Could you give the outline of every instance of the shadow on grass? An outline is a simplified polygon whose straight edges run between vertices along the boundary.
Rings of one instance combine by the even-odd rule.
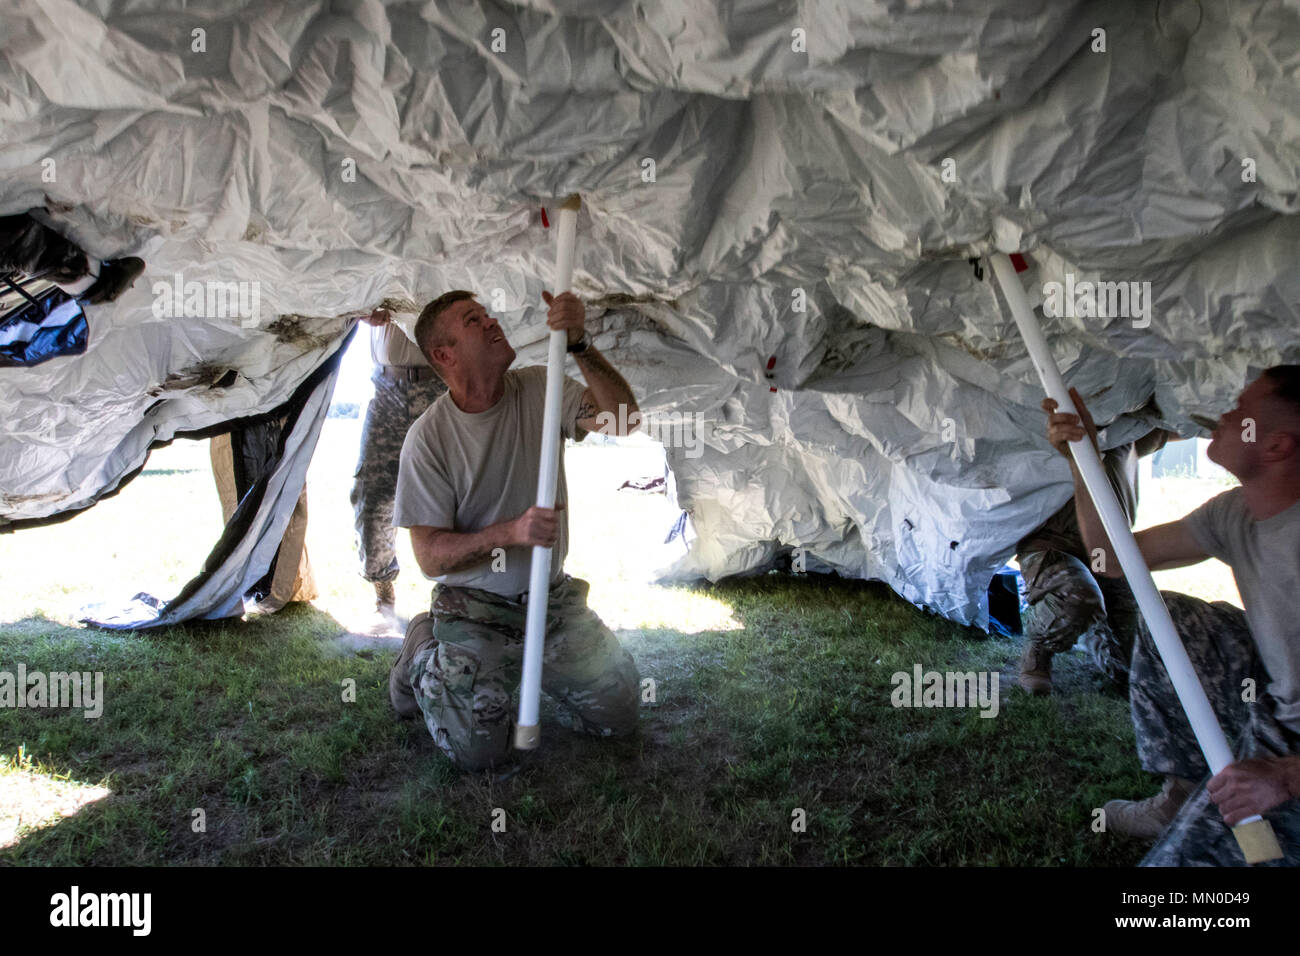
[[[267,619],[124,634],[65,627],[37,618],[0,627],[0,661],[24,661],[29,670],[103,670],[106,706],[98,721],[64,711],[15,710],[0,725],[0,754],[25,753],[45,775],[106,785],[112,795],[0,852],[0,862],[87,865],[147,863],[294,864],[1020,864],[1129,865],[1143,850],[1090,831],[1091,811],[1108,797],[1144,793],[1151,783],[1137,768],[1126,702],[1103,689],[1081,660],[1060,659],[1061,695],[1041,701],[1002,687],[998,717],[985,720],[973,709],[894,709],[890,675],[913,668],[1013,673],[1020,647],[920,612],[881,585],[806,576],[767,575],[698,588],[731,608],[739,629],[688,634],[669,629],[619,631],[646,680],[640,733],[627,739],[599,739],[569,733],[543,699],[543,743],[514,774],[460,774],[438,753],[422,723],[397,721],[387,702],[387,673],[399,645],[350,646],[338,621],[310,606],[292,606]]]

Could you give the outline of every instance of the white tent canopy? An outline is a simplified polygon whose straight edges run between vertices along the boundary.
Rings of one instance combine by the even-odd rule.
[[[553,254],[538,209],[573,191],[584,197],[575,287],[591,303],[596,342],[629,379],[645,412],[686,414],[704,445],[668,449],[679,501],[692,517],[692,550],[673,573],[713,577],[765,567],[782,549],[804,547],[808,565],[886,581],[907,598],[959,621],[985,623],[985,585],[1021,537],[1069,498],[1068,470],[1044,440],[1038,381],[991,282],[968,263],[1005,236],[1025,249],[1031,298],[1052,281],[1150,283],[1146,315],[1046,317],[1044,326],[1068,380],[1086,394],[1111,446],[1160,423],[1195,434],[1192,416],[1216,417],[1258,369],[1299,358],[1300,10],[1286,2],[1039,3],[919,4],[630,2],[423,3],[135,0],[5,0],[0,32],[0,215],[44,206],[46,220],[98,256],[141,255],[149,265],[137,286],[110,306],[91,307],[88,353],[0,371],[0,525],[86,506],[142,464],[152,442],[276,407],[339,346],[354,316],[386,300],[412,311],[449,287],[474,289],[509,330],[524,364],[545,361],[540,302]],[[198,297],[186,302],[186,283],[256,290],[257,316]],[[1132,416],[1154,396],[1160,418]]]

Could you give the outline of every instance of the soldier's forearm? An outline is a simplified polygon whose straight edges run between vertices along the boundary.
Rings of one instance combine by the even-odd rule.
[[[514,521],[504,521],[475,532],[439,531],[427,537],[421,549],[416,555],[422,571],[431,578],[471,568],[490,559],[496,549],[509,547],[514,543],[512,532]]]
[[[1092,557],[1093,552],[1099,549],[1104,550],[1105,558],[1101,571],[1095,572],[1105,577],[1122,577],[1122,571],[1114,557],[1113,547],[1104,529],[1097,511],[1076,464],[1072,458],[1070,462],[1075,492],[1074,498],[1077,520],[1085,548],[1088,552],[1090,566],[1095,566]]]
[[[628,416],[639,410],[633,393],[625,379],[594,346],[589,346],[584,352],[574,355],[593,396],[599,405],[598,411],[616,413],[621,405],[626,407]]]

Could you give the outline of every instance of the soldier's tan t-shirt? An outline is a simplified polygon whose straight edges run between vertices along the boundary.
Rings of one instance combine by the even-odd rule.
[[[407,335],[397,323],[390,320],[383,325],[370,327],[372,360],[375,364],[401,368],[412,367],[425,368],[430,367],[428,362],[418,347]]]
[[[1247,510],[1240,487],[1214,497],[1183,519],[1198,543],[1207,553],[1231,565],[1252,636],[1270,680],[1267,690],[1277,703],[1275,718],[1291,729],[1300,733],[1300,615],[1295,608],[1300,589],[1300,501],[1266,520],[1256,521]]]
[[[535,504],[540,461],[546,373],[544,365],[506,371],[503,396],[490,410],[470,414],[457,407],[448,392],[435,401],[409,429],[401,452],[393,521],[396,527],[430,526],[468,533],[516,517]],[[493,570],[491,557],[476,566],[437,577],[439,583],[484,589],[512,599],[528,590],[532,548],[514,547],[505,550],[503,570]],[[561,436],[580,440],[587,434],[577,427],[577,415],[585,386],[566,376],[562,387]],[[552,551],[551,584],[561,582],[568,543],[567,510],[560,513],[558,542]],[[562,441],[558,458],[557,504],[568,504]]]

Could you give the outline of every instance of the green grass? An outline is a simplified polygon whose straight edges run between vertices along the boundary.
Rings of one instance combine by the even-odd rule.
[[[58,710],[0,709],[0,864],[556,864],[800,864],[1132,865],[1144,848],[1090,830],[1092,810],[1110,798],[1152,794],[1158,782],[1138,768],[1128,707],[1076,653],[1056,658],[1057,695],[1033,700],[1013,687],[1020,646],[927,615],[876,584],[768,574],[699,589],[650,585],[649,570],[673,552],[659,544],[676,514],[661,496],[616,492],[622,480],[656,471],[644,449],[578,447],[568,452],[572,547],[567,568],[592,582],[591,604],[626,644],[657,691],[634,738],[602,741],[564,731],[544,699],[542,748],[514,776],[461,775],[437,752],[422,724],[396,721],[387,701],[387,674],[397,644],[352,640],[373,597],[357,576],[347,500],[359,422],[330,420],[309,477],[309,547],[321,596],[265,619],[188,626],[157,633],[105,633],[76,624],[81,605],[147,591],[167,598],[195,571],[221,523],[203,444],[179,443],[156,454],[147,471],[120,495],[69,523],[0,537],[0,576],[7,594],[0,618],[0,669],[103,671],[107,698],[101,719]],[[984,720],[975,709],[894,709],[891,676],[918,664],[926,669],[1001,672],[1000,714]],[[427,601],[428,583],[408,571],[399,578],[399,608],[410,614]],[[805,811],[806,831],[791,829],[795,809]],[[491,827],[497,808],[505,811],[504,833]],[[356,701],[342,700],[347,680],[355,681]],[[398,553],[413,568],[404,534]]]
[[[657,690],[635,739],[597,740],[563,731],[545,707],[543,748],[512,778],[460,774],[436,751],[422,725],[394,720],[385,695],[389,653],[343,651],[334,619],[306,605],[243,626],[208,625],[159,634],[107,635],[33,619],[0,627],[0,660],[24,660],[29,670],[98,669],[106,675],[106,708],[100,720],[87,720],[78,712],[22,709],[5,712],[0,730],[0,795],[33,776],[98,784],[112,792],[51,826],[20,828],[18,843],[0,851],[0,862],[24,864],[757,864],[1132,864],[1142,850],[1089,831],[1090,811],[1110,796],[1146,792],[1153,783],[1137,770],[1125,701],[1104,691],[1079,658],[1061,660],[1062,695],[1043,701],[1003,688],[998,717],[984,720],[972,709],[895,709],[890,705],[891,673],[912,668],[1013,671],[1018,647],[930,618],[878,586],[771,575],[704,589],[707,596],[729,605],[739,628],[684,635],[664,628],[621,634]],[[806,811],[807,832],[791,831],[795,808]],[[491,829],[495,808],[505,809],[506,832]],[[346,679],[356,681],[356,703],[342,701]],[[195,809],[203,810],[207,832],[194,832]]]

